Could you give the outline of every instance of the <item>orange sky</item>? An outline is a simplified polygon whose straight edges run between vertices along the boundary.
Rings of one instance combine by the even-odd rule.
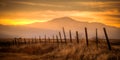
[[[84,0],[86,1],[78,0],[69,0],[71,1],[63,0],[58,1],[54,0],[50,0],[46,1],[42,0],[28,0],[30,1],[26,0],[15,0],[11,1],[7,0],[1,0],[0,3],[0,9],[1,7],[0,11],[1,15],[0,13],[0,24],[7,25],[20,25],[29,24],[37,22],[45,22],[55,18],[67,16],[79,21],[88,22],[96,22],[103,23],[107,25],[118,27],[120,27],[120,9],[119,4],[120,6],[120,1],[114,0],[113,1],[111,0],[104,1],[104,0],[99,1],[95,0],[96,1]]]

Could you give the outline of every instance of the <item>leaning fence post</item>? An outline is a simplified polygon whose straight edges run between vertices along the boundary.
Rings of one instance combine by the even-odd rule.
[[[50,38],[49,36],[48,39],[49,43],[51,43]]]
[[[34,44],[34,38],[32,38],[32,44]]]
[[[21,39],[19,37],[17,41],[18,45],[20,44],[19,40]]]
[[[55,42],[55,38],[53,34],[53,42],[52,40],[53,44]]]
[[[62,43],[62,39],[61,34],[59,31],[59,35],[61,43]]]
[[[103,28],[104,32],[107,42],[109,50],[111,50],[111,46],[109,41],[107,33],[105,28]]]
[[[71,44],[72,42],[72,37],[71,30],[69,30],[70,40]]]
[[[39,36],[39,43],[41,43],[41,36]]]
[[[30,38],[29,40],[29,44],[31,44]]]
[[[97,27],[96,29],[96,45],[98,49],[98,38]]]
[[[46,34],[44,39],[45,41],[46,44]]]
[[[24,37],[24,42],[26,45],[26,39]]]
[[[35,43],[37,43],[37,38],[35,36]]]
[[[85,30],[86,40],[87,47],[88,45],[88,39],[87,28],[85,26]]]
[[[17,38],[14,38],[14,45],[17,45]]]
[[[56,37],[57,43],[59,43],[59,40],[57,34]]]
[[[79,42],[79,38],[78,31],[76,31],[76,38],[78,44]]]
[[[63,31],[65,43],[67,43],[66,38],[65,30],[63,26]]]

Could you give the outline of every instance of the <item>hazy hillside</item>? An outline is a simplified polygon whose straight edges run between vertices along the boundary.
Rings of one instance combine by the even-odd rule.
[[[106,27],[109,35],[111,37],[109,38],[116,39],[116,38],[120,39],[119,36],[120,36],[119,32],[120,34],[120,28],[118,28],[110,26],[105,25],[101,23],[92,22],[94,23],[83,22],[77,21],[71,18],[67,17],[60,17],[62,18],[57,18],[47,22],[41,23],[34,23],[26,26],[37,28],[40,28],[54,30],[60,30],[61,31],[63,26],[64,28],[65,26],[65,30],[70,31],[68,30],[72,30],[73,33],[75,33],[75,31],[79,31],[79,32],[82,38],[83,37],[84,39],[84,28],[87,27],[88,29],[89,38],[90,36],[91,38],[95,36],[95,32],[96,28],[98,29],[98,33],[100,38],[104,38],[103,27]]]
[[[54,34],[58,34],[59,31],[63,32],[62,31],[62,27],[64,27],[68,35],[68,31],[71,30],[72,30],[73,36],[75,36],[75,31],[79,31],[80,37],[84,38],[85,34],[84,36],[84,28],[87,27],[88,29],[89,38],[94,38],[95,36],[95,30],[97,27],[98,31],[99,38],[104,38],[103,27],[106,27],[108,34],[111,39],[120,39],[119,35],[120,36],[119,32],[120,34],[120,28],[113,27],[109,26],[99,23],[94,23],[96,22],[92,23],[84,22],[77,21],[71,18],[67,17],[60,17],[62,18],[57,18],[49,21],[47,22],[39,22],[35,23],[22,26],[8,26],[0,25],[1,33],[0,32],[1,37],[0,38],[4,37],[4,35],[8,36],[21,37],[33,37],[37,36],[37,38],[40,34],[42,37],[46,34],[48,34],[46,35],[50,37]]]
[[[10,38],[19,37],[28,38],[32,38],[39,37],[41,35],[42,36],[43,34],[43,36],[48,33],[50,33],[51,34],[57,32],[53,30],[43,29],[38,28],[40,29],[37,28],[33,28],[22,26],[7,26],[1,25],[0,28],[1,29],[0,32],[0,38]]]

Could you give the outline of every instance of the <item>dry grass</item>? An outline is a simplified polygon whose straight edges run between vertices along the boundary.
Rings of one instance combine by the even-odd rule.
[[[3,47],[0,48],[0,60],[120,60],[120,43],[119,45],[118,43],[119,39],[116,43],[117,43],[116,45],[115,42],[113,43],[112,44],[112,49],[113,50],[109,51],[107,45],[104,41],[101,40],[99,43],[98,49],[96,46],[95,41],[91,40],[90,42],[89,40],[89,45],[87,48],[85,41],[86,40],[80,40],[80,43],[79,44],[75,43],[67,43],[69,44],[62,43],[56,44],[58,43],[51,43],[43,44],[45,43],[39,44],[23,45],[19,46]],[[113,41],[115,40],[111,40]]]

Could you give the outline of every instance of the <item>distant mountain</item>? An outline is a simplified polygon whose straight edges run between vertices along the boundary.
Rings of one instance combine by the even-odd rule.
[[[45,28],[45,29],[48,29],[49,28],[49,29],[53,29],[54,28],[55,30],[58,30],[60,28],[61,29],[62,27],[65,27],[67,30],[68,28],[71,29],[71,28],[76,28],[77,27],[77,28],[80,28],[80,27],[103,27],[103,26],[105,27],[107,25],[101,24],[101,23],[88,23],[88,22],[80,22],[80,21],[77,21],[73,19],[68,17],[61,17],[61,18],[56,18],[47,22],[37,22],[37,23],[30,24],[26,26],[29,26],[29,27],[34,27],[34,28]],[[38,26],[39,26],[39,27]],[[56,29],[55,28],[56,28]]]
[[[51,20],[47,22],[55,23],[59,23],[57,22],[62,23],[74,22],[78,22],[78,21],[71,19],[73,18],[67,17],[63,17],[59,18],[56,18],[52,20]]]
[[[65,30],[67,30],[68,33],[68,30],[72,30],[73,32],[78,31],[79,31],[80,35],[84,37],[84,28],[87,27],[88,29],[88,33],[90,38],[94,38],[95,36],[95,31],[97,27],[98,30],[99,38],[104,38],[103,27],[106,27],[108,34],[110,37],[111,38],[115,39],[118,38],[120,39],[119,36],[120,36],[119,32],[120,34],[120,28],[118,28],[110,26],[104,25],[105,24],[95,22],[91,23],[87,22],[83,22],[77,21],[71,18],[67,17],[62,17],[60,18],[56,18],[47,22],[41,23],[42,22],[38,23],[34,23],[26,26],[29,26],[27,27],[37,28],[48,29],[52,30],[56,30],[61,31],[64,26]]]
[[[16,26],[18,27],[13,26],[7,27],[9,26],[5,27],[6,26],[2,27],[3,28],[5,29],[0,30],[1,31],[5,31],[3,32],[7,34],[8,33],[12,34],[13,35],[18,36],[22,35],[24,37],[32,37],[36,36],[41,35],[44,37],[45,34],[47,34],[50,38],[54,33],[55,35],[58,34],[59,31],[62,32],[62,28],[64,27],[66,31],[68,37],[68,33],[70,29],[71,31],[72,29],[73,37],[75,37],[75,31],[79,31],[79,35],[81,38],[85,38],[85,34],[84,29],[86,26],[88,30],[88,34],[89,38],[95,38],[95,31],[97,27],[98,31],[99,38],[104,38],[103,27],[106,27],[109,37],[109,38],[114,39],[120,39],[119,35],[120,36],[119,32],[120,34],[120,28],[118,28],[110,26],[105,25],[101,23],[92,22],[94,23],[83,22],[77,21],[69,17],[63,17],[59,18],[56,18],[47,22],[39,22],[31,24],[30,24],[23,26]],[[11,33],[16,33],[14,34]],[[1,26],[0,27],[1,29]],[[10,29],[7,29],[8,28]]]

